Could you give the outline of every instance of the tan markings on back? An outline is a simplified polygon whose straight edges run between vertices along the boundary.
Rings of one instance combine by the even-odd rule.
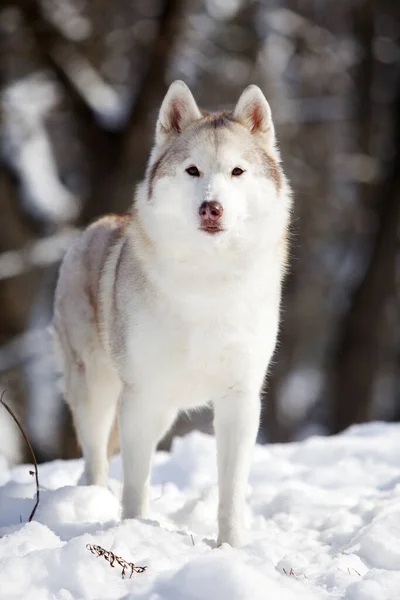
[[[126,239],[122,242],[115,267],[112,294],[112,302],[115,309],[116,309],[117,305],[118,279],[119,281],[120,275],[121,265],[125,255],[127,247],[127,241]]]
[[[124,234],[127,224],[131,221],[132,215],[128,213],[126,214],[110,214],[101,218],[92,225],[93,229],[93,235],[84,256],[84,263],[87,276],[85,284],[85,292],[93,312],[96,329],[100,332],[99,305],[99,300],[98,296],[100,279],[109,254],[114,246]]]

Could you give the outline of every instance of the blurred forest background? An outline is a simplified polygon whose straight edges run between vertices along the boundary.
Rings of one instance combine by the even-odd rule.
[[[291,264],[285,287],[280,344],[271,368],[260,436],[265,441],[288,441],[314,434],[333,434],[354,423],[373,419],[400,420],[400,263],[399,234],[400,192],[400,2],[391,0],[2,0],[0,5],[1,135],[0,210],[0,389],[9,389],[6,398],[19,414],[40,460],[77,455],[69,415],[61,399],[48,327],[52,317],[53,293],[61,257],[79,230],[102,213],[128,210],[134,186],[142,177],[150,149],[158,109],[169,83],[178,77],[188,83],[200,105],[210,109],[235,103],[246,84],[258,83],[272,106],[285,169],[295,191]],[[5,410],[0,407],[0,450],[12,461],[24,459],[21,439]],[[182,418],[178,432],[199,423]],[[207,429],[211,418],[205,413],[199,425]]]

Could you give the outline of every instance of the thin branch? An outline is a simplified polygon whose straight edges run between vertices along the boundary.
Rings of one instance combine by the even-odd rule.
[[[35,471],[36,493],[36,502],[31,513],[27,522],[31,522],[33,518],[40,501],[39,483],[38,472],[38,467],[35,455],[33,449],[29,440],[22,426],[12,410],[4,401],[4,397],[7,390],[4,390],[1,394],[0,398],[0,402],[12,417],[21,432],[30,451],[33,461]]]

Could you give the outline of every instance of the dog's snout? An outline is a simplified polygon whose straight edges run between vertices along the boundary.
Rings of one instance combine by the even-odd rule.
[[[223,212],[223,208],[221,204],[216,201],[204,201],[201,205],[199,209],[199,215],[203,221],[218,221],[222,216]]]

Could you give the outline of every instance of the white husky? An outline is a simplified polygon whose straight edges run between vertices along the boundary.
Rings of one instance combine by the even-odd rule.
[[[153,149],[144,182],[139,186],[131,214],[106,216],[90,226],[67,253],[62,265],[56,292],[54,326],[63,357],[66,394],[85,459],[87,483],[107,485],[108,467],[107,447],[119,404],[119,427],[123,469],[123,518],[142,517],[147,514],[149,477],[152,455],[159,440],[170,428],[178,412],[210,403],[214,406],[219,478],[218,543],[242,544],[244,539],[244,509],[248,475],[260,417],[260,392],[277,337],[282,279],[287,256],[287,233],[291,203],[289,187],[281,168],[269,106],[258,86],[246,88],[233,111],[201,113],[188,87],[178,80],[170,86],[160,110]]]

